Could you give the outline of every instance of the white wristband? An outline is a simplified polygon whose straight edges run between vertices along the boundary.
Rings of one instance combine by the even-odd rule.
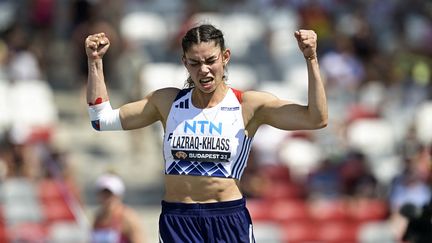
[[[119,109],[113,110],[111,106],[109,101],[105,101],[100,104],[88,106],[88,111],[92,126],[95,130],[102,131],[108,131],[123,130],[120,119]]]

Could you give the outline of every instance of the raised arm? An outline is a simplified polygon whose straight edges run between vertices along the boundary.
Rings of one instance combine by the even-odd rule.
[[[270,94],[259,92],[251,92],[245,96],[245,101],[249,103],[251,115],[250,125],[252,134],[262,124],[267,124],[285,130],[297,130],[316,129],[321,128],[327,125],[327,106],[325,90],[320,74],[319,66],[317,58],[316,49],[317,36],[313,30],[299,30],[294,33],[296,40],[297,38],[298,45],[306,60],[308,75],[308,104],[305,106],[282,100]]]
[[[109,100],[108,94],[105,83],[103,69],[103,62],[102,60],[110,45],[109,39],[105,36],[104,32],[88,36],[85,41],[85,48],[88,60],[88,72],[87,95],[87,103],[90,105],[95,105]]]
[[[298,45],[304,56],[306,60],[307,67],[308,73],[308,104],[306,114],[306,121],[308,121],[311,129],[320,128],[326,126],[328,117],[327,103],[324,85],[321,78],[317,56],[317,36],[315,32],[311,30],[299,30],[294,33],[297,40]]]
[[[170,100],[173,100],[178,90],[176,89],[166,89],[158,90],[150,94],[141,100],[121,106],[121,108],[113,110],[110,103],[107,89],[105,83],[103,69],[103,57],[110,45],[109,39],[102,33],[98,33],[87,37],[85,41],[85,48],[88,60],[87,102],[89,106],[89,114],[93,128],[99,131],[108,130],[126,130],[139,128],[147,126],[159,120],[164,123],[164,118],[169,111]]]

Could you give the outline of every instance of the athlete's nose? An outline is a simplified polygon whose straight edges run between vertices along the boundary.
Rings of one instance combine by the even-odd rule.
[[[209,70],[209,65],[208,65],[204,63],[203,62],[200,66],[199,70],[201,74],[206,74],[208,73],[210,69]]]

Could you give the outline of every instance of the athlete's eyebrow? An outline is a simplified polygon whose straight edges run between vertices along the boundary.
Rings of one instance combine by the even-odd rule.
[[[216,60],[218,59],[221,53],[217,54],[214,54],[209,57],[206,58],[205,61]],[[193,62],[199,62],[201,61],[193,58],[187,57],[186,58],[187,60]]]

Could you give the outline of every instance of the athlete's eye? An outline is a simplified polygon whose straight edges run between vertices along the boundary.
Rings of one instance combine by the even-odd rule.
[[[208,65],[211,65],[215,63],[217,59],[213,59],[213,60],[206,61],[207,66]]]
[[[200,63],[198,62],[189,62],[189,65],[193,67],[196,67],[200,65]]]
[[[186,64],[192,67],[198,67],[202,65],[202,64],[211,66],[211,65],[215,64],[218,59],[219,59],[221,55],[220,52],[217,56],[213,56],[203,62],[197,61],[198,60],[187,59]]]

